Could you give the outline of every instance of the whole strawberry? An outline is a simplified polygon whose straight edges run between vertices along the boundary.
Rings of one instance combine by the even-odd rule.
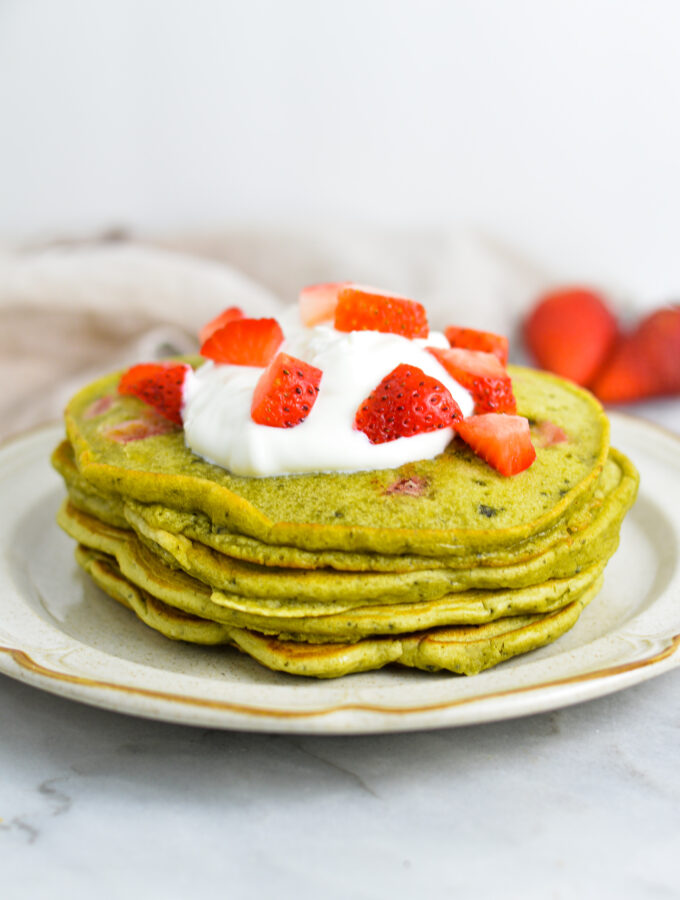
[[[612,350],[618,332],[616,319],[600,295],[590,290],[572,287],[554,291],[543,296],[535,306],[525,322],[524,335],[528,349],[540,367],[585,386],[589,385]]]
[[[637,401],[648,397],[680,394],[680,305],[655,311],[643,319],[632,333],[621,340],[611,357],[592,385],[593,390],[600,400],[609,403],[623,403]]]

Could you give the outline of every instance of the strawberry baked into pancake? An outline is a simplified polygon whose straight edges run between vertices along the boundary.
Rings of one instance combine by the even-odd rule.
[[[176,640],[232,645],[270,668],[305,676],[334,677],[393,664],[469,675],[553,641],[572,626],[601,585],[605,564],[617,547],[620,525],[636,494],[637,474],[627,459],[609,446],[608,422],[599,404],[587,391],[553,376],[507,365],[507,340],[455,324],[442,333],[430,331],[425,307],[414,300],[348,282],[304,288],[298,303],[277,320],[252,318],[234,306],[201,328],[201,357],[142,364],[100,380],[77,394],[66,409],[66,438],[52,458],[69,491],[58,522],[78,543],[77,560],[98,584],[151,627]]]

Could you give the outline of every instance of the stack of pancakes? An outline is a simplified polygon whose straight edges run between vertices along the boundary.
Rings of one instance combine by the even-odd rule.
[[[69,498],[59,513],[59,524],[78,541],[77,560],[99,585],[151,627],[171,638],[206,644],[229,643],[270,668],[304,676],[333,677],[394,664],[471,674],[553,641],[570,628],[601,586],[604,567],[617,546],[622,519],[635,499],[638,477],[630,461],[609,446],[608,422],[593,396],[551,375],[510,367],[519,414],[529,418],[538,457],[530,468],[511,478],[498,474],[456,438],[442,455],[393,470],[255,478],[237,476],[196,456],[185,446],[182,429],[157,424],[141,400],[117,395],[118,374],[110,376],[77,393],[66,410],[67,439],[56,449],[52,461],[66,482]]]

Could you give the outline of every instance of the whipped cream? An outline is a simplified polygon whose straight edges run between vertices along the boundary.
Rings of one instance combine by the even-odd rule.
[[[427,339],[408,339],[398,335],[369,331],[340,332],[327,324],[305,329],[289,315],[278,319],[286,337],[279,350],[323,370],[318,397],[305,421],[290,429],[255,424],[250,415],[253,392],[263,368],[216,364],[210,361],[187,375],[184,385],[183,419],[186,444],[196,454],[239,475],[258,477],[317,472],[349,472],[397,467],[409,462],[433,457],[442,452],[453,437],[453,429],[448,428],[373,445],[365,434],[352,428],[357,409],[388,373],[401,363],[416,366],[445,385],[465,416],[472,415],[474,404],[470,393],[457,383],[425,348],[429,346],[449,348],[444,334],[432,331]]]

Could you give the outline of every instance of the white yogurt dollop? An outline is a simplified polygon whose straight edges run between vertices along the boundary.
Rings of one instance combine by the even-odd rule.
[[[470,394],[456,382],[425,348],[429,346],[448,348],[448,340],[440,332],[431,332],[427,339],[408,339],[398,335],[367,331],[340,332],[328,325],[305,328],[291,323],[284,317],[280,322],[287,338],[279,350],[315,366],[323,371],[318,397],[308,416],[301,424],[291,428],[279,428],[260,425],[252,421],[250,414],[253,391],[264,369],[207,362],[195,372],[189,372],[184,385],[184,404],[182,412],[186,443],[193,452],[237,475],[262,476],[320,472],[349,472],[397,467],[411,461],[434,457],[443,451],[452,438],[453,430],[449,428],[373,445],[365,434],[352,428],[358,408],[385,376],[401,363],[416,366],[445,385],[459,405],[464,416],[472,415],[474,405]]]

